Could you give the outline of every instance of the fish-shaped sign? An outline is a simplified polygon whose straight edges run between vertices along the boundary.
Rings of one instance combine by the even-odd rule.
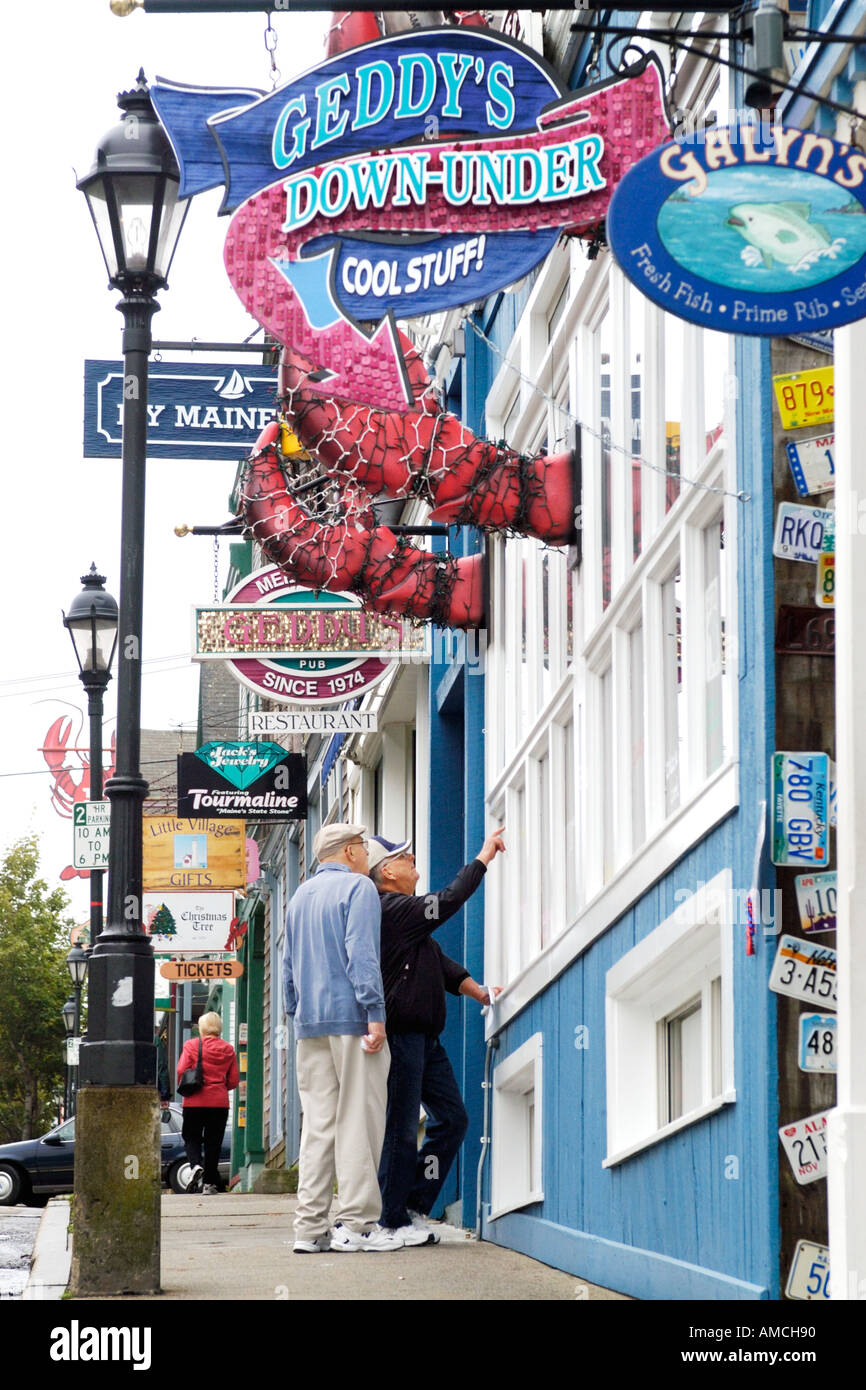
[[[612,190],[628,168],[668,134],[661,69],[652,57],[584,93],[565,95],[555,74],[533,53],[499,34],[431,29],[355,48],[256,103],[215,111],[216,97],[161,83],[153,88],[154,103],[180,159],[183,193],[212,186],[219,176],[208,134],[223,155],[227,210],[237,207],[226,241],[225,260],[230,278],[248,311],[273,334],[320,368],[328,393],[392,409],[409,406],[414,398],[398,343],[396,320],[475,302],[523,277],[550,253],[562,229],[585,234],[602,226]]]

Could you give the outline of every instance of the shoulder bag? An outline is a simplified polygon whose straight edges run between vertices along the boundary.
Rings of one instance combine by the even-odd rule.
[[[177,1087],[178,1092],[182,1097],[192,1096],[201,1090],[204,1084],[204,1080],[202,1064],[202,1040],[199,1036],[199,1045],[196,1066],[188,1068],[183,1072]]]

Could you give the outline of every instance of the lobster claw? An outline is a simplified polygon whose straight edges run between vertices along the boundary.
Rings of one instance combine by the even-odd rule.
[[[70,737],[72,728],[72,719],[68,716],[60,716],[50,727],[47,734],[45,743],[40,750],[43,754],[46,762],[52,770],[57,770],[63,767],[67,750],[66,746]]]

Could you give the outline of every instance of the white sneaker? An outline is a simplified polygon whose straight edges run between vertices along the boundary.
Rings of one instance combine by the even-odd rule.
[[[331,1248],[331,1239],[329,1231],[322,1234],[310,1240],[302,1239],[296,1239],[293,1246],[293,1253],[327,1253]]]
[[[378,1251],[389,1251],[401,1248],[404,1243],[402,1238],[392,1231],[388,1231],[378,1225],[373,1226],[369,1231],[361,1233],[352,1231],[342,1223],[336,1223],[331,1235],[331,1249],[352,1252],[361,1250]]]
[[[440,1243],[440,1234],[435,1228],[431,1226],[426,1218],[418,1213],[410,1210],[409,1214],[412,1228],[416,1231],[426,1232],[427,1238],[426,1244]],[[421,1240],[413,1243],[422,1244]]]
[[[407,1247],[433,1244],[438,1241],[438,1236],[427,1226],[411,1224],[395,1229],[389,1229],[387,1233],[401,1238],[403,1245]]]
[[[360,1247],[366,1251],[390,1251],[402,1248],[404,1243],[403,1235],[407,1228],[397,1231],[386,1229],[377,1224],[368,1231],[363,1233],[360,1238],[362,1243]]]
[[[338,1251],[354,1252],[363,1248],[361,1233],[352,1231],[342,1223],[337,1223],[331,1233],[331,1250]]]

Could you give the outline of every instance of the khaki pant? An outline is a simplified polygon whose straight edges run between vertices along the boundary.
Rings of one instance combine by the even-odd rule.
[[[303,1114],[299,1162],[298,1202],[294,1225],[296,1238],[309,1240],[328,1231],[331,1223],[329,1216],[335,1176],[338,1188],[335,1220],[360,1233],[379,1221],[381,1201],[377,1172],[384,1137],[390,1052],[386,1042],[380,1053],[365,1053],[360,1035],[330,1035],[300,1039],[297,1043],[297,1079]]]

